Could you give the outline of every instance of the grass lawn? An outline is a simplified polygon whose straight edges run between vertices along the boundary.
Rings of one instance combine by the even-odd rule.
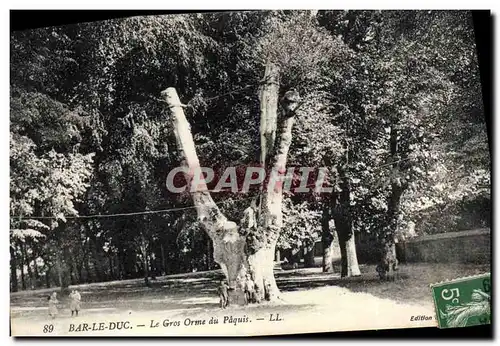
[[[375,270],[376,265],[360,265],[361,277],[340,278],[340,276],[321,272],[319,268],[293,270],[278,273],[277,277],[279,287],[285,291],[321,287],[326,285],[344,287],[353,292],[364,292],[380,298],[389,299],[403,303],[411,303],[422,304],[432,302],[429,285],[438,282],[455,279],[461,277],[485,273],[490,271],[490,264],[413,263],[399,265],[398,278],[394,281],[380,281]]]

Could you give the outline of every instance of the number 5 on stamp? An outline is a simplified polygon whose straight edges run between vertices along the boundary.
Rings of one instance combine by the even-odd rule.
[[[491,284],[490,273],[481,275],[468,277],[431,285],[439,328],[453,328],[487,324],[491,324],[491,309],[490,305],[491,299]]]

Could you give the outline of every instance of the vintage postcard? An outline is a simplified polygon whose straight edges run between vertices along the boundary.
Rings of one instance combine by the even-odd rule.
[[[470,11],[259,10],[154,15],[148,14],[10,31],[10,312],[11,336],[248,336],[431,327],[454,328],[490,323],[491,215],[490,156],[474,27],[476,19]]]

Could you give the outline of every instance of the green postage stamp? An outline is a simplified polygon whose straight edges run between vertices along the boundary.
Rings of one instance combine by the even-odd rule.
[[[479,325],[491,323],[491,309],[490,305],[491,297],[491,284],[490,273],[467,277],[431,285],[439,328],[453,328]]]

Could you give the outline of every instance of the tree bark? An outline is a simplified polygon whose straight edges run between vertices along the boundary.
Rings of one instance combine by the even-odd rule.
[[[69,283],[70,281],[71,285],[75,285],[77,282],[77,281],[74,269],[75,267],[73,257],[70,255],[66,257],[66,267],[68,271]]]
[[[357,258],[357,254],[356,249],[354,232],[352,232],[351,237],[347,240],[346,244],[346,248],[347,266],[348,264],[347,271],[347,276],[349,277],[353,277],[360,276],[361,274]]]
[[[112,280],[116,279],[116,278],[114,270],[113,255],[112,253],[109,253],[107,257],[108,259],[109,269],[110,277]]]
[[[52,287],[51,286],[50,283],[51,279],[50,281],[51,268],[52,267],[48,266],[45,274],[46,286],[48,288]]]
[[[98,240],[96,236],[92,235],[90,238],[91,247],[91,251],[93,256],[94,268],[96,280],[98,282],[102,282],[105,280],[103,270],[103,266],[101,257],[100,252],[100,248],[98,242]]]
[[[83,263],[87,275],[87,279],[86,281],[90,283],[93,282],[97,281],[92,279],[94,278],[94,277],[91,271],[90,266],[90,257],[87,256]]]
[[[260,163],[264,169],[267,165],[267,161],[274,147],[276,138],[278,101],[279,89],[279,71],[276,65],[269,63],[266,66],[262,86],[259,93],[260,107],[260,141],[261,145],[260,156]]]
[[[206,270],[211,270],[212,268],[211,257],[212,259],[211,246],[210,240],[207,236],[206,243],[206,264]]]
[[[149,271],[148,250],[148,245],[144,233],[141,232],[140,237],[140,245],[139,247],[141,252],[141,256],[143,264],[143,269],[144,281],[146,286],[150,287],[149,275]]]
[[[166,275],[167,273],[166,259],[164,249],[164,245],[162,244],[160,244],[161,255],[162,271],[162,275]]]
[[[357,257],[354,234],[353,235],[352,230],[350,236],[347,226],[341,224],[336,224],[337,231],[341,256],[341,277],[348,277],[359,276],[361,275],[358,262]]]
[[[61,289],[61,293],[64,295],[69,295],[70,275],[70,269],[68,265],[69,251],[68,246],[62,245],[62,257],[60,253],[57,254],[57,265],[58,277],[59,285]]]
[[[144,275],[144,281],[146,286],[150,287],[151,285],[149,279],[149,265],[147,257],[146,257],[143,262],[144,270],[143,269]]]
[[[276,186],[271,186],[273,182],[269,179],[267,187],[262,183],[261,188],[259,208],[255,222],[256,226],[246,237],[246,241],[248,256],[247,260],[250,273],[256,285],[258,300],[267,295],[270,300],[277,300],[280,293],[274,277],[274,258],[276,246],[282,222],[281,208],[282,202],[282,190],[279,182]],[[267,167],[273,164],[272,159],[274,159],[274,168],[280,165],[286,166],[286,157],[291,139],[291,129],[294,119],[284,119],[281,124],[281,131],[285,131],[281,136],[280,143],[282,147],[276,151],[276,155],[272,157],[275,149],[278,120],[279,71],[277,66],[271,63],[267,63],[259,95],[260,107],[260,164],[267,174]]]
[[[59,255],[57,255],[56,260],[56,265],[57,275],[59,287],[63,287],[62,271],[62,267],[61,260]]]
[[[399,213],[399,209],[400,199],[404,189],[396,183],[393,183],[389,199],[386,226],[381,238],[381,259],[379,264],[377,267],[377,271],[381,279],[393,280],[395,278],[395,274],[398,269],[398,262],[396,254],[395,239],[395,235],[397,228],[397,216]]]
[[[245,254],[245,238],[239,234],[236,223],[228,220],[222,213],[211,197],[201,170],[189,124],[186,119],[178,96],[174,88],[169,88],[161,92],[170,110],[170,117],[173,127],[178,149],[181,157],[181,166],[184,170],[184,177],[196,208],[198,220],[213,241],[214,251],[214,259],[220,266],[227,279],[230,289],[231,301],[242,301],[243,293],[240,283],[246,273],[245,268],[246,261]],[[192,186],[196,174],[198,186]]]
[[[11,288],[12,292],[17,292],[18,290],[17,268],[17,259],[15,250],[15,246],[14,244],[10,244],[10,272]]]
[[[85,241],[81,246],[81,255],[78,260],[75,260],[75,269],[78,276],[78,282],[79,284],[84,283],[83,270],[84,262],[87,261],[87,245]]]
[[[21,259],[20,263],[21,277],[22,290],[26,290],[26,284],[24,270],[24,264],[25,260],[22,249],[22,244],[20,245],[21,249]]]
[[[26,247],[26,243],[23,242],[21,245],[21,249],[23,258],[23,266],[24,264],[26,265],[29,282],[28,288],[31,289],[33,288],[33,282],[34,280],[32,271],[31,266],[31,259],[29,255],[28,254]]]
[[[263,294],[271,300],[279,299],[280,292],[275,281],[273,260],[277,241],[283,224],[282,213],[283,191],[283,179],[273,179],[273,175],[283,177],[286,173],[287,158],[292,140],[292,131],[295,120],[295,104],[288,103],[284,108],[284,113],[278,127],[277,144],[268,141],[272,136],[260,136],[267,138],[265,143],[261,143],[261,165],[267,167],[267,162],[272,163],[271,176],[267,184],[265,192],[261,194],[261,203],[259,204],[258,223],[257,231],[255,236],[247,240],[249,251],[248,261],[259,293]],[[261,109],[261,123],[266,124],[266,128],[270,128],[270,124],[278,123],[277,111],[277,103],[279,84],[279,72],[277,67],[268,63],[264,79],[266,83],[262,88],[260,97]],[[263,263],[260,267],[256,263]],[[269,159],[268,154],[273,154]]]
[[[395,244],[395,235],[398,225],[398,218],[400,211],[400,204],[401,196],[408,187],[408,183],[401,175],[399,170],[398,155],[398,137],[397,120],[391,124],[390,137],[390,149],[392,164],[391,191],[388,200],[388,209],[385,221],[386,225],[379,239],[382,255],[379,263],[376,269],[381,279],[393,280],[398,269],[398,263]]]
[[[254,275],[254,280],[260,292],[264,292],[264,287],[268,287],[268,294],[271,300],[278,299],[280,293],[274,278],[273,267],[274,269],[273,261],[276,245],[283,222],[282,217],[283,181],[274,182],[270,179],[265,193],[262,195],[261,210],[257,229],[254,236],[248,239],[248,243],[250,252],[248,259],[251,271]],[[284,118],[281,124],[281,137],[277,149],[271,174],[284,174],[286,170],[287,155],[292,139],[291,133],[294,122],[294,117]],[[262,261],[266,261],[264,265]]]
[[[39,280],[40,280],[40,276],[37,263],[37,256],[34,250],[32,252],[32,259],[34,266],[33,265],[34,271],[34,276],[35,280],[34,284],[35,288],[37,288]]]
[[[382,252],[382,256],[381,263],[377,267],[377,271],[381,280],[395,280],[395,274],[398,269],[398,262],[397,258],[396,253],[395,243],[389,239],[388,239],[383,245]]]
[[[323,235],[322,237],[323,255],[323,259],[322,264],[323,272],[328,272],[333,273],[335,270],[333,260],[334,262],[333,255],[333,245],[334,245],[333,241],[334,237],[330,234],[326,236]]]
[[[322,264],[323,272],[334,272],[333,257],[333,246],[334,234],[331,232],[329,224],[330,218],[330,208],[331,208],[329,200],[324,200],[322,210],[321,222],[322,232],[321,240],[322,240],[323,255],[323,259]]]
[[[304,267],[309,268],[311,268],[315,266],[314,255],[314,245],[309,245],[304,247]]]
[[[339,245],[341,257],[341,278],[347,277],[348,275],[348,269],[347,250],[345,236],[344,232],[346,231],[341,229],[343,228],[337,224],[336,224],[337,233],[339,241]]]
[[[79,284],[85,283],[84,282],[83,273],[83,264],[81,263],[77,265],[78,280]]]
[[[335,205],[334,219],[338,236],[341,255],[341,277],[360,276],[360,271],[357,259],[356,249],[354,241],[350,211],[350,187],[349,180],[344,170],[340,168],[339,172],[341,176],[341,181],[340,186],[341,190],[338,196],[338,201]]]

